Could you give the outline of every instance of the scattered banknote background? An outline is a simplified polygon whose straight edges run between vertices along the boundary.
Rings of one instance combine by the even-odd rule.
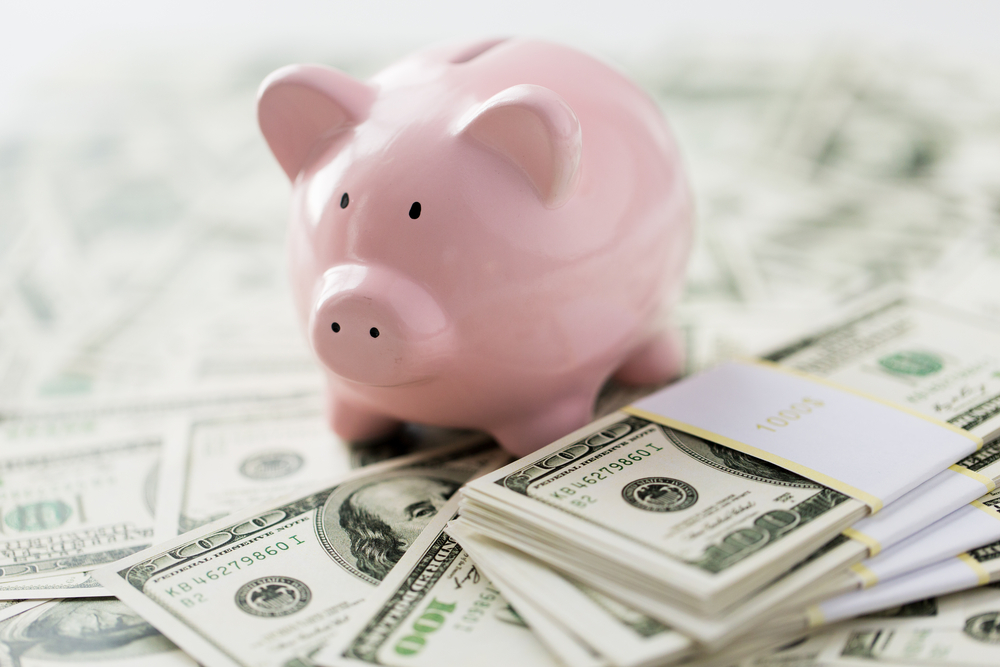
[[[39,82],[9,126],[0,129],[0,432],[7,469],[27,470],[26,482],[9,475],[0,491],[5,559],[42,533],[31,572],[0,563],[0,599],[33,601],[0,609],[0,664],[109,654],[87,647],[87,622],[117,629],[123,647],[186,659],[122,603],[105,600],[86,570],[246,507],[457,435],[415,427],[373,448],[348,447],[324,430],[319,373],[293,316],[283,263],[289,187],[255,127],[254,94],[264,75],[298,56],[275,54],[250,59],[137,57],[128,61],[87,61]],[[699,231],[683,300],[672,316],[687,341],[689,370],[777,346],[875,291],[904,286],[988,315],[1000,316],[1000,87],[989,67],[867,47],[774,51],[754,46],[668,50],[625,67],[662,105],[683,146],[698,204]],[[868,649],[868,660],[900,661],[908,656],[862,646],[878,623],[868,622],[751,664],[848,664]],[[381,56],[308,56],[364,77],[392,59]],[[960,641],[963,625],[941,622],[937,642]],[[895,618],[891,625],[901,633],[925,631],[913,618]],[[91,597],[39,605],[37,599]],[[73,513],[84,504],[102,512]]]

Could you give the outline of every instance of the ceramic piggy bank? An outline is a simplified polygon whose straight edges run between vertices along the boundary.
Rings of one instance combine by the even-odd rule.
[[[403,421],[486,430],[511,452],[521,456],[589,422],[601,384],[613,375],[624,383],[661,383],[679,371],[679,347],[663,328],[662,310],[678,296],[692,238],[692,202],[676,145],[657,106],[634,84],[612,68],[569,48],[541,42],[512,39],[430,49],[405,58],[365,82],[321,65],[293,65],[274,72],[261,84],[258,121],[272,152],[292,183],[290,270],[297,310],[327,377],[329,424],[345,440],[364,440],[383,435]]]

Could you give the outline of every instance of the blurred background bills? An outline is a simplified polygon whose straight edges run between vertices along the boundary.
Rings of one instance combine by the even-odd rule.
[[[5,58],[38,61],[0,76],[0,667],[77,663],[147,665],[476,664],[499,663],[638,666],[662,664],[773,667],[836,665],[993,665],[1000,656],[1000,594],[994,584],[900,604],[863,602],[856,609],[879,612],[820,627],[803,613],[815,580],[858,596],[864,569],[846,570],[874,553],[813,540],[789,561],[807,559],[772,593],[778,613],[761,632],[711,646],[656,617],[656,604],[634,590],[615,598],[613,581],[578,580],[458,524],[453,537],[444,528],[457,512],[457,499],[443,503],[482,461],[429,502],[416,534],[380,569],[345,568],[319,541],[302,549],[301,574],[238,588],[252,614],[219,597],[211,624],[129,588],[121,601],[90,574],[171,550],[213,539],[226,517],[271,516],[310,490],[335,488],[406,461],[438,461],[440,447],[489,447],[479,435],[411,425],[390,439],[361,445],[341,442],[324,425],[320,371],[297,325],[285,276],[284,244],[289,188],[254,123],[255,89],[270,71],[290,62],[315,60],[366,78],[404,53],[436,39],[515,31],[565,41],[613,60],[659,102],[679,138],[697,199],[698,233],[682,300],[670,317],[685,341],[689,374],[727,359],[765,354],[902,294],[916,295],[988,323],[1000,323],[1000,82],[993,59],[899,44],[898,18],[909,14],[924,30],[959,45],[961,33],[944,4],[849,6],[842,21],[827,7],[810,20],[795,3],[768,3],[770,20],[721,1],[684,15],[674,4],[621,3],[618,23],[601,7],[585,2],[575,24],[556,3],[515,3],[506,15],[473,20],[442,0],[424,17],[389,2],[389,10],[303,5],[301,15],[272,22],[284,40],[249,43],[267,32],[266,20],[242,17],[243,7],[206,11],[184,2],[175,14],[142,19],[170,38],[144,46],[140,34],[105,45],[77,38],[73,23],[92,28],[103,21],[125,34],[135,17],[118,2],[99,3],[89,17],[66,5],[50,16],[11,7],[0,10]],[[333,592],[305,584],[316,561],[349,579],[351,593],[305,623],[317,634],[261,633],[262,651],[240,644],[275,612]],[[982,570],[967,586],[1000,578],[1000,548],[969,539],[938,568],[976,561]],[[247,32],[231,50],[221,41],[178,38],[230,21]],[[824,23],[870,25],[858,40],[815,39]],[[604,416],[642,394],[609,384],[595,414]],[[45,60],[45,23],[70,44],[90,44]],[[995,10],[961,24],[974,41],[1000,19]],[[756,38],[729,39],[740,20],[759,29]],[[340,40],[318,38],[323,21],[337,22]],[[275,546],[271,561],[301,557]],[[303,22],[310,39],[293,39]],[[423,613],[403,623],[396,613]],[[499,468],[502,454],[483,458]]]

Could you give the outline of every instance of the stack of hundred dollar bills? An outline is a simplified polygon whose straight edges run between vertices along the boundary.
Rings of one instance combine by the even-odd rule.
[[[995,665],[1000,654],[1000,518],[1000,296],[1000,208],[1000,87],[986,67],[871,49],[787,51],[753,45],[677,47],[623,66],[659,100],[683,144],[699,204],[699,233],[684,296],[672,319],[687,340],[688,378],[666,389],[673,393],[731,361],[907,409],[942,434],[939,457],[902,453],[895,463],[856,452],[839,465],[889,479],[923,464],[922,478],[880,506],[835,484],[635,410],[658,388],[606,387],[591,426],[514,462],[483,435],[415,426],[378,443],[341,443],[324,425],[319,368],[296,328],[281,259],[288,191],[249,114],[260,79],[287,61],[324,61],[366,77],[392,58],[294,52],[223,61],[211,55],[111,63],[87,58],[40,84],[30,104],[0,138],[0,667],[62,664],[254,666],[347,665],[706,665],[754,667],[858,664]],[[806,425],[830,406],[805,396],[760,414],[761,426],[783,432]],[[969,453],[944,461],[960,430]]]
[[[324,665],[435,665],[450,661],[497,665],[529,660],[534,664],[719,664],[799,639],[819,626],[1000,580],[1000,515],[990,504],[1000,454],[1000,358],[990,355],[1000,344],[994,322],[913,297],[891,300],[769,355],[779,368],[811,371],[812,376],[788,375],[813,393],[763,422],[778,429],[832,410],[847,386],[867,395],[861,399],[924,428],[881,447],[896,450],[896,469],[914,471],[908,452],[932,460],[934,449],[953,452],[918,474],[883,508],[858,493],[856,498],[762,458],[677,428],[629,406],[499,470],[504,455],[479,438],[366,467],[356,473],[244,509],[96,570],[95,580],[203,664],[286,664],[302,660]],[[853,443],[804,430],[800,446],[851,452],[847,467],[877,467],[877,477],[892,478],[898,471],[872,450],[865,461]],[[689,398],[718,368],[677,383],[635,404],[648,406],[657,396]],[[945,366],[980,391],[945,405]],[[712,411],[739,411],[719,385],[708,385],[720,395]],[[876,401],[908,402],[915,415]],[[974,515],[964,530],[954,531],[970,508]],[[752,372],[785,375],[768,365]]]

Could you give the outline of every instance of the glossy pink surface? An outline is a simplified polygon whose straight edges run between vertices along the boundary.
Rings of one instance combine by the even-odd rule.
[[[321,65],[294,65],[276,71],[261,86],[258,109],[260,125],[270,147],[293,184],[289,245],[291,276],[297,307],[313,348],[327,370],[330,426],[348,440],[363,440],[383,435],[403,421],[487,430],[511,453],[525,454],[588,422],[599,387],[613,374],[629,383],[657,383],[669,379],[680,367],[680,352],[669,332],[656,328],[663,312],[678,296],[691,243],[691,201],[677,148],[657,107],[641,90],[615,70],[577,51],[547,43],[511,39],[427,50],[403,59],[364,83]]]

